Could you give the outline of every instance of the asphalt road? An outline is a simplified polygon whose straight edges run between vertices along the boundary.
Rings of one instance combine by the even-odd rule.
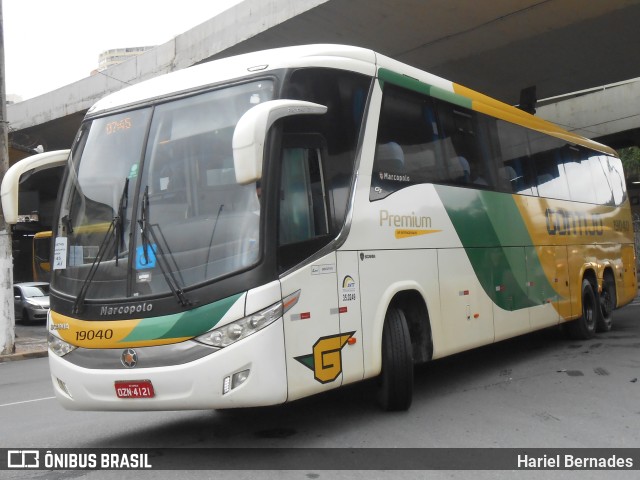
[[[50,448],[73,447],[93,448],[220,447],[318,447],[323,448],[470,447],[640,448],[640,303],[634,303],[616,312],[614,330],[587,341],[568,341],[554,328],[437,361],[417,369],[414,402],[408,413],[382,413],[374,404],[374,385],[369,382],[281,406],[225,412],[213,411],[118,413],[64,411],[53,398],[46,358],[0,363],[0,448]],[[474,473],[455,471],[419,472],[337,472],[300,470],[285,472],[195,472],[190,478],[321,478],[516,478],[638,478],[637,472],[493,472],[483,471]],[[1,478],[137,478],[143,474],[132,472],[28,472],[0,472]],[[153,478],[183,478],[180,471],[153,471]]]

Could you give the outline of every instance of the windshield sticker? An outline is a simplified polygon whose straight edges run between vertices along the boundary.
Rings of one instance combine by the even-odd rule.
[[[342,284],[342,302],[355,301],[356,299],[356,283],[354,279],[349,275],[344,277]]]
[[[325,264],[323,265],[312,265],[311,270],[311,275],[315,275],[330,274],[335,273],[336,269],[334,264]]]
[[[67,265],[67,237],[56,237],[54,247],[53,267],[52,265],[53,270],[66,269]]]
[[[156,264],[156,256],[157,248],[156,244],[147,245],[146,252],[146,256],[145,254],[143,245],[136,248],[136,269],[138,270],[150,268],[155,268]]]

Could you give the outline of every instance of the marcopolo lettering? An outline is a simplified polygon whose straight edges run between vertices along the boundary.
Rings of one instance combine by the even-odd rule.
[[[153,307],[153,303],[148,303],[144,303],[131,305],[111,306],[102,306],[100,310],[100,316],[112,316],[119,315],[134,314],[148,312],[152,311]]]
[[[546,217],[546,224],[549,235],[563,235],[568,236],[572,235],[579,236],[599,236],[604,234],[604,224],[600,214],[590,214],[579,212],[571,212],[561,208],[557,209],[547,208],[545,213]]]

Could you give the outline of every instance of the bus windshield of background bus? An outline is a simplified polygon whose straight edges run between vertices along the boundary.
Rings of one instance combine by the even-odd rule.
[[[137,110],[95,119],[83,126],[72,157],[72,164],[63,193],[59,219],[55,236],[57,261],[52,265],[54,289],[76,296],[84,286],[86,298],[118,298],[169,293],[249,267],[258,260],[260,207],[255,184],[238,185],[235,180],[231,142],[236,123],[249,108],[273,98],[273,82],[262,80],[220,89]]]

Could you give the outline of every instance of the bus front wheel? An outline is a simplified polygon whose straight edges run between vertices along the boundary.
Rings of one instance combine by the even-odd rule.
[[[593,338],[596,331],[596,325],[599,314],[600,306],[592,285],[588,279],[583,279],[582,286],[582,316],[576,320],[572,321],[568,324],[568,331],[571,338],[584,340]]]
[[[412,402],[413,386],[413,364],[411,339],[405,316],[401,310],[390,307],[385,317],[382,339],[382,368],[378,383],[378,402],[385,411],[399,411],[408,410]]]

